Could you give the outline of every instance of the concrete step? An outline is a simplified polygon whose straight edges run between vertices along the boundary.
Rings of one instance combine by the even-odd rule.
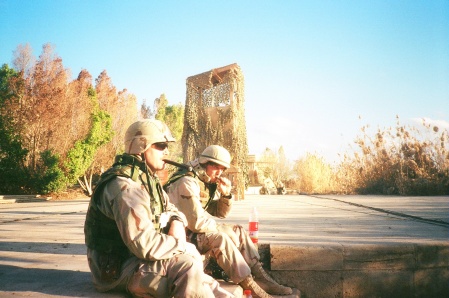
[[[240,286],[233,283],[224,281],[222,280],[218,280],[222,288],[234,295],[235,298],[244,298],[243,294],[243,290]],[[301,294],[299,290],[297,289],[293,289],[293,293],[290,295],[286,295],[280,296],[274,295],[273,298],[301,298]]]
[[[0,195],[0,204],[17,203],[41,202],[51,200],[51,197],[47,197],[39,195]]]
[[[411,243],[398,245],[361,245],[319,246],[294,246],[270,245],[270,275],[281,284],[298,288],[309,297],[449,297],[449,243],[426,243],[415,244]]]

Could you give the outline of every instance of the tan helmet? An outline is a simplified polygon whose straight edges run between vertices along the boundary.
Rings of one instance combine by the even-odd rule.
[[[199,158],[199,163],[202,164],[209,162],[212,162],[223,166],[227,168],[227,169],[230,168],[231,158],[230,153],[224,148],[218,145],[211,145],[204,149],[202,153]]]
[[[146,119],[137,121],[130,125],[125,134],[124,143],[125,141],[125,152],[129,154],[139,154],[145,152],[151,145],[155,143],[166,142],[174,142],[175,140],[172,135],[167,125],[161,121],[152,119]]]

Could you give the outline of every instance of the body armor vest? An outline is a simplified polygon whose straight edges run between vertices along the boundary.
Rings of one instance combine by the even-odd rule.
[[[203,209],[206,210],[210,203],[213,199],[215,197],[215,193],[217,188],[217,184],[215,183],[206,183],[202,181],[199,178],[195,173],[195,172],[180,168],[179,170],[172,175],[164,185],[163,187],[166,192],[171,184],[183,177],[186,176],[190,176],[196,178],[200,183],[204,185],[204,189],[208,191],[207,196],[208,194],[208,198],[205,204],[203,204]]]
[[[106,184],[114,178],[119,176],[129,178],[143,185],[149,194],[151,199],[152,221],[156,231],[161,232],[159,220],[161,214],[164,210],[164,206],[162,201],[163,197],[161,186],[154,178],[149,176],[144,162],[131,155],[125,154],[116,156],[114,165],[101,175],[100,179],[95,188],[90,201],[86,217],[84,229],[86,246],[101,252],[115,253],[123,256],[129,254],[128,250],[120,235],[118,228],[114,220],[109,218],[101,212],[98,206],[101,194]]]

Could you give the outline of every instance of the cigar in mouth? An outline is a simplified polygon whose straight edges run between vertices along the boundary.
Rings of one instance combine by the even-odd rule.
[[[176,167],[185,169],[189,171],[192,171],[193,170],[191,166],[184,164],[173,161],[167,159],[163,159],[164,162],[171,165],[176,166]]]

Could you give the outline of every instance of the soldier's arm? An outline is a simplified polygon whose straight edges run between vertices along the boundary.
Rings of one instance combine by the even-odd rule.
[[[200,192],[201,190],[199,185],[194,178],[186,176],[175,182],[177,185],[176,189],[178,198],[176,203],[176,207],[185,214],[188,222],[187,226],[191,231],[196,233],[213,232],[217,231],[216,226],[217,226],[216,221],[208,215],[203,208],[201,203]]]
[[[141,259],[152,260],[158,260],[170,258],[178,254],[186,252],[185,242],[180,241],[173,237],[157,231],[152,220],[153,216],[148,193],[137,184],[130,179],[119,177],[120,183],[117,187],[119,187],[119,191],[111,202],[111,209],[123,240],[131,252],[137,257]]]

